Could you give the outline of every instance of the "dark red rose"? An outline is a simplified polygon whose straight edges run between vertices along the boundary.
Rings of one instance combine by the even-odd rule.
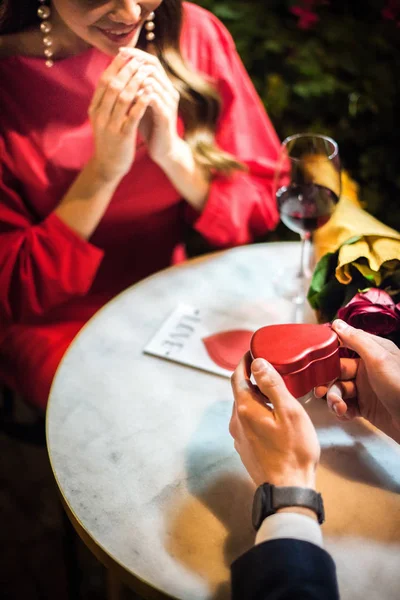
[[[396,311],[396,306],[389,294],[382,290],[375,288],[368,289],[368,291],[356,294],[346,306],[338,310],[338,317],[352,326],[377,335],[386,336],[392,333],[400,327],[400,311]]]

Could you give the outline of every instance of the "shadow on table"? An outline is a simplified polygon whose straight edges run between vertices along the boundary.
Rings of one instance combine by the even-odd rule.
[[[361,418],[347,423],[338,421],[327,409],[324,400],[314,399],[305,407],[317,430],[321,446],[321,465],[345,479],[395,493],[400,493],[400,473],[398,466],[400,459],[400,447],[383,435],[379,435]]]
[[[187,448],[186,459],[187,478],[186,483],[191,496],[181,505],[177,498],[168,516],[169,542],[168,551],[187,568],[202,578],[212,591],[208,597],[213,600],[226,600],[230,599],[229,578],[229,567],[234,560],[253,545],[255,535],[251,525],[251,507],[255,487],[248,477],[233,447],[233,441],[229,434],[228,425],[232,408],[232,399],[213,403],[206,411]],[[388,442],[380,438],[360,420],[344,425],[335,420],[321,401],[313,400],[306,408],[318,430],[322,448],[321,465],[333,474],[324,482],[332,487],[326,491],[329,502],[335,502],[338,514],[332,514],[332,521],[340,529],[343,497],[351,499],[351,485],[346,480],[360,483],[376,489],[375,495],[389,492],[398,492],[400,487],[386,467],[384,460],[381,465],[368,448],[376,439],[385,446]],[[388,532],[379,529],[379,523],[383,517],[378,511],[375,528],[364,533],[371,539],[386,539]],[[361,534],[356,523],[346,524],[346,535]],[[360,512],[370,511],[366,505]]]
[[[240,460],[233,447],[233,441],[227,429],[232,408],[232,398],[228,397],[226,401],[218,401],[210,406],[190,440],[185,458],[187,476],[186,483],[190,496],[181,501],[182,496],[177,492],[170,505],[171,509],[166,516],[168,531],[168,552],[189,570],[199,576],[210,591],[207,597],[213,600],[226,600],[230,599],[229,568],[233,560],[254,544],[254,532],[251,525],[251,508],[254,489],[254,485],[242,469]]]
[[[227,474],[210,478],[208,482],[204,481],[204,488],[196,487],[196,492],[180,503],[172,500],[172,509],[166,516],[168,524],[168,553],[193,573],[200,577],[210,591],[206,597],[213,600],[230,600],[229,569],[231,563],[253,545],[255,534],[251,527],[250,510],[254,489],[251,482],[238,476]]]

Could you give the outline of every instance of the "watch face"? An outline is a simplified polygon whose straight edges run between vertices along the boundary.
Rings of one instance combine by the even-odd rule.
[[[254,529],[258,530],[261,524],[262,519],[263,507],[263,487],[261,486],[257,488],[254,496],[252,514],[252,522]]]

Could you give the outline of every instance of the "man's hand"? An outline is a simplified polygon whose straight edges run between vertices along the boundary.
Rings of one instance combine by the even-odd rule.
[[[355,351],[361,357],[357,359],[341,359],[341,378],[332,385],[319,386],[314,390],[315,396],[320,397],[326,396],[328,405],[341,420],[349,420],[357,416],[362,416],[400,443],[400,350],[393,342],[352,327],[340,320],[336,320],[332,326],[339,336],[343,346]]]
[[[297,486],[315,488],[315,472],[320,456],[320,448],[315,429],[309,417],[301,405],[288,391],[281,377],[269,363],[261,358],[252,361],[248,352],[243,358],[232,376],[232,387],[234,395],[234,403],[230,426],[230,432],[235,441],[235,447],[245,467],[257,485],[266,482],[279,486]],[[249,379],[252,372],[258,386],[253,385]]]

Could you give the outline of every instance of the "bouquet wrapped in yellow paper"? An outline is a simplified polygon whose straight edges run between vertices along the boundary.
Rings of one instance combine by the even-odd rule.
[[[338,316],[353,324],[371,332],[391,337],[400,335],[400,233],[380,222],[362,208],[358,198],[356,184],[344,173],[342,179],[342,193],[336,211],[328,223],[316,231],[314,239],[315,252],[318,262],[313,275],[308,295],[309,302],[316,311],[320,321],[330,321]]]

